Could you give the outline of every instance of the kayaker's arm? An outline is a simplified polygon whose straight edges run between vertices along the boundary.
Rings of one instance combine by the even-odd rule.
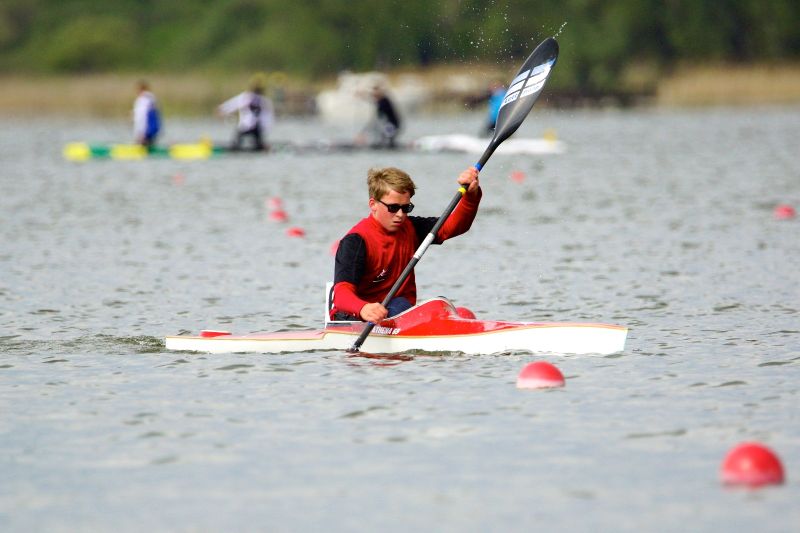
[[[482,194],[481,188],[477,188],[475,192],[465,194],[453,212],[437,233],[437,237],[432,244],[440,244],[445,240],[462,234],[468,231],[477,214],[478,208]],[[424,239],[434,226],[437,220],[435,217],[409,217],[414,227],[420,242]]]
[[[217,108],[217,114],[221,116],[229,115],[238,111],[245,105],[247,104],[245,100],[245,93],[241,93],[227,100],[221,104]]]
[[[361,317],[361,310],[370,303],[358,297],[356,288],[363,275],[366,258],[366,245],[363,238],[359,234],[351,233],[342,238],[337,249],[335,261],[334,286],[332,314],[336,312],[342,312]]]
[[[348,282],[339,282],[334,285],[334,293],[333,306],[331,312],[331,316],[338,312],[342,312],[353,315],[357,317],[362,317],[362,311],[371,304],[370,303],[358,297],[355,286]],[[374,313],[367,313],[371,315]]]
[[[477,214],[480,201],[482,197],[482,190],[477,186],[474,192],[464,194],[456,207],[437,233],[437,241],[442,242],[448,239],[462,234],[468,231]]]
[[[342,282],[334,286],[334,304],[331,314],[338,312],[344,312],[356,316],[365,321],[372,322],[379,322],[388,316],[388,310],[379,302],[370,303],[358,297],[355,291],[355,286],[347,282]]]

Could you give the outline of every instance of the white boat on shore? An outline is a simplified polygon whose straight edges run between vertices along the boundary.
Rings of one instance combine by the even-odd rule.
[[[448,151],[481,154],[486,148],[487,140],[483,138],[461,134],[451,134],[449,135],[436,135],[420,137],[412,142],[412,146],[418,151],[437,152]],[[495,153],[508,155],[515,154],[539,155],[552,154],[561,154],[566,152],[566,144],[562,141],[556,139],[552,136],[546,136],[542,138],[510,138],[497,148]]]

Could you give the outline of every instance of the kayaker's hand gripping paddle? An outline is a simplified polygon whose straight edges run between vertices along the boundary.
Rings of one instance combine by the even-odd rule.
[[[494,135],[479,161],[474,166],[480,171],[499,145],[515,132],[526,118],[543,89],[556,62],[559,50],[557,41],[550,36],[540,44],[527,59],[509,85],[498,115]],[[466,192],[466,188],[462,186],[458,191],[414,254],[412,258],[381,303],[384,307],[388,305],[433,241],[439,230]],[[374,327],[374,323],[369,321],[349,351],[357,352]]]

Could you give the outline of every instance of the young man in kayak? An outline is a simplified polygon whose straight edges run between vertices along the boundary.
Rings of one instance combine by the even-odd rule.
[[[417,188],[409,175],[400,169],[389,167],[369,170],[368,183],[370,215],[358,222],[340,241],[336,254],[332,307],[329,314],[333,320],[362,320],[376,323],[389,316],[393,316],[416,304],[416,289],[414,273],[410,274],[386,308],[381,303],[412,257],[416,250],[436,223],[437,217],[408,216],[414,207],[410,200]],[[453,212],[437,233],[434,244],[439,244],[448,239],[467,232],[476,216],[482,193],[479,184],[477,168],[471,167],[462,172],[457,181],[467,189]]]

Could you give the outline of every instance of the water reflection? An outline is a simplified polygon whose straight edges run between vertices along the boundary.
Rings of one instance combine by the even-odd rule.
[[[348,352],[346,357],[349,362],[355,366],[359,366],[365,362],[359,360],[361,359],[369,360],[369,364],[373,366],[395,366],[405,362],[416,360],[414,355],[401,353],[377,354],[361,351],[357,352]]]

